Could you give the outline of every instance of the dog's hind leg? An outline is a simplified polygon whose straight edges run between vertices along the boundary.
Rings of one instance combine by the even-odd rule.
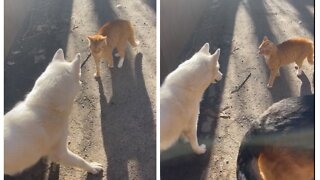
[[[184,132],[184,134],[187,138],[189,141],[194,152],[198,154],[202,154],[206,152],[206,145],[203,144],[199,146],[198,142],[197,133],[197,126],[193,127],[192,127],[188,130]]]
[[[96,162],[88,162],[79,156],[75,154],[68,149],[66,145],[62,146],[61,144],[61,147],[58,148],[57,151],[50,155],[49,158],[50,159],[52,160],[66,165],[78,167],[84,169],[89,172],[93,174],[96,174],[102,170],[102,165]]]

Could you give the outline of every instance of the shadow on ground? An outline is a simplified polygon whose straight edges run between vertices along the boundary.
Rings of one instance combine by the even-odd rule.
[[[314,34],[314,26],[315,22],[314,15],[308,10],[307,6],[309,6],[314,9],[314,5],[315,1],[313,0],[306,0],[302,1],[294,0],[289,0],[288,2],[292,4],[296,9],[299,14],[299,16],[302,22],[301,22],[306,29],[312,34]]]
[[[156,11],[156,0],[143,0],[147,5],[155,11]]]
[[[301,76],[298,76],[298,77],[301,81],[302,83],[300,89],[300,96],[309,95],[314,94],[312,93],[311,84],[308,78],[304,72],[302,72]]]
[[[120,69],[116,68],[111,70],[112,82],[112,98],[108,101],[105,95],[105,85],[103,83],[103,77],[98,79],[97,80],[99,86],[101,115],[101,120],[104,146],[107,157],[108,168],[106,169],[107,173],[107,179],[134,179],[140,179],[144,180],[155,179],[156,171],[156,153],[155,132],[154,119],[148,94],[146,89],[142,72],[142,63],[143,55],[140,53],[136,55],[135,60],[134,67],[129,67],[128,62]]]
[[[94,0],[94,10],[97,14],[99,26],[100,27],[105,23],[108,21],[112,21],[116,19],[117,17],[117,16],[113,9],[112,10],[112,5],[111,5],[109,0]]]

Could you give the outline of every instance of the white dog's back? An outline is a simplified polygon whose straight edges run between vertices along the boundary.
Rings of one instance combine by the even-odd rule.
[[[218,61],[221,50],[217,50],[215,54],[211,55],[209,52],[209,44],[206,43],[192,58],[179,65],[179,67],[167,76],[161,88],[160,93],[160,141],[161,139],[160,147],[161,151],[168,149],[171,145],[175,143],[180,136],[186,137],[189,141],[194,151],[200,154],[205,152],[205,146],[203,145],[199,146],[196,134],[199,110],[199,105],[204,91],[213,81],[222,79],[222,75],[219,71],[219,65]]]

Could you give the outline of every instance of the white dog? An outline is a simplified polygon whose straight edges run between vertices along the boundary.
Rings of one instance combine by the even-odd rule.
[[[52,61],[37,80],[31,92],[26,97],[24,101],[18,104],[4,116],[4,174],[13,175],[19,173],[35,164],[42,156],[47,156],[50,160],[68,165],[82,168],[93,174],[98,173],[103,167],[97,162],[90,163],[70,151],[67,146],[68,122],[68,118],[71,112],[74,99],[80,88],[80,77],[81,73],[80,64],[80,54],[77,54],[75,58],[72,62],[67,62],[64,58],[63,50],[59,49],[55,54]]]
[[[209,51],[209,45],[207,42],[198,52],[194,54],[192,58],[179,65],[177,69],[170,73],[166,78],[161,88],[160,97],[160,137],[161,141],[160,146],[161,151],[165,150],[175,143],[180,136],[182,136],[189,141],[194,152],[198,154],[206,153],[206,146],[203,144],[199,146],[197,135],[197,127],[200,102],[205,89],[212,83],[214,83],[222,79],[222,74],[219,70],[219,64],[218,60],[220,55],[220,49],[217,50],[212,56]]]

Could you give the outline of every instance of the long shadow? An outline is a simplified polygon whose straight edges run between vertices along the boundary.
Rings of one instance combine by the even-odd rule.
[[[245,2],[243,0],[243,3],[247,10],[250,14],[250,16],[254,24],[255,32],[256,35],[259,43],[260,42],[262,41],[264,36],[266,36],[275,43],[279,43],[276,37],[273,33],[271,29],[271,26],[267,18],[268,14],[265,6],[263,1],[261,0],[249,0]]]
[[[156,12],[156,1],[158,0],[143,0],[144,2]]]
[[[116,68],[111,70],[112,84],[112,97],[108,102],[104,94],[104,87],[106,87],[100,79],[97,80],[99,85],[101,114],[101,127],[103,135],[103,140],[106,153],[108,166],[106,170],[107,172],[107,179],[129,179],[129,176],[136,176],[137,179],[156,179],[156,151],[155,128],[153,123],[155,122],[151,107],[151,103],[145,85],[142,72],[142,60],[143,56],[140,52],[135,59],[135,67],[128,66],[128,62],[120,69]],[[103,25],[107,21],[115,20],[117,16],[108,0],[94,0],[94,9],[97,15],[99,26]],[[128,57],[134,57],[127,52],[126,61]],[[115,64],[118,63],[117,58],[115,58]],[[137,174],[132,173],[137,172]]]
[[[5,58],[4,63],[4,111],[5,113],[12,109],[17,102],[23,100],[26,93],[31,90],[36,80],[45,69],[51,60],[54,54],[58,48],[66,49],[70,25],[73,1],[55,0],[56,1],[46,0],[34,0],[32,6],[31,12],[23,23],[8,54]],[[5,176],[5,179],[15,179],[24,180],[45,179],[47,167],[46,162],[40,161],[37,165],[14,177]],[[59,177],[59,171],[55,171],[56,173],[49,173],[49,179],[53,177]]]
[[[68,38],[72,8],[73,1],[55,0],[57,1],[43,0],[34,0],[32,10],[27,19],[28,22],[23,25],[20,30],[10,51],[4,61],[4,98],[5,96],[4,108],[5,112],[9,111],[16,103],[24,98],[26,92],[30,91],[33,86],[35,81],[44,70],[52,58],[58,48],[62,48],[65,50]]]
[[[119,18],[115,12],[112,7],[113,7],[109,0],[95,0],[93,1],[94,5],[94,10],[96,13],[97,19],[98,17],[98,22],[99,28],[105,24],[107,22],[113,21]],[[98,30],[97,28],[96,33]]]
[[[207,171],[206,171],[215,139],[215,132],[218,121],[217,113],[219,110],[221,102],[222,94],[221,92],[225,84],[225,79],[222,79],[219,83],[209,86],[205,93],[201,105],[198,126],[198,138],[200,144],[204,142],[207,146],[207,152],[202,155],[197,155],[192,152],[190,145],[177,142],[173,147],[166,151],[161,153],[161,179],[166,180],[184,179],[185,180],[203,179],[206,175]],[[205,11],[204,15],[198,25],[194,32],[186,44],[178,59],[172,63],[174,67],[169,69],[175,69],[175,67],[183,61],[190,58],[193,54],[199,50],[205,42],[209,42],[210,46],[210,52],[213,53],[217,48],[221,48],[220,63],[220,69],[223,74],[226,74],[228,70],[228,64],[232,43],[235,21],[237,11],[239,4],[239,0],[221,0],[219,1],[214,1]],[[203,132],[199,129],[206,124],[210,124],[209,131]],[[188,149],[186,153],[181,154],[180,152],[184,152]],[[208,119],[212,119],[210,123],[208,123]]]
[[[117,17],[117,16],[112,7],[113,7],[109,0],[94,0],[94,10],[96,13],[98,18],[98,22],[101,27],[106,21],[111,21],[116,19]],[[97,30],[98,32],[98,29]]]
[[[111,70],[112,82],[112,98],[108,101],[105,95],[105,86],[101,80],[102,79],[97,79],[99,85],[101,116],[101,122],[104,146],[107,158],[107,179],[120,179],[124,180],[129,179],[138,179],[147,180],[156,178],[156,154],[155,123],[155,118],[152,113],[151,104],[145,85],[142,72],[142,60],[143,56],[140,52],[135,59],[135,67],[132,68],[127,65],[130,63],[124,63],[124,66],[120,69],[116,68]]]
[[[301,85],[300,92],[300,96],[309,95],[313,94],[312,93],[311,86],[311,84],[308,78],[304,72],[302,72],[301,76],[298,76],[302,83]]]
[[[262,42],[263,37],[266,36],[273,42],[277,44],[278,43],[279,43],[276,37],[272,31],[271,29],[271,25],[268,20],[267,18],[268,14],[265,6],[262,0],[249,0],[244,3],[244,4],[251,17],[254,24],[255,32],[257,39],[259,43]],[[281,69],[280,67],[280,72],[281,76],[276,78],[273,87],[270,91],[271,94],[273,99],[273,102],[276,102],[282,99],[289,97],[291,97],[293,93],[288,83],[287,76],[288,78],[288,73],[287,69],[284,68],[286,67],[282,67]],[[269,70],[267,70],[267,75],[266,84],[269,77]],[[268,69],[267,65],[263,62],[265,70],[266,69]],[[257,49],[258,51],[258,46]]]
[[[302,1],[298,0],[291,0],[287,1],[290,2],[296,9],[299,13],[299,17],[300,17],[302,23],[314,37],[314,31],[315,19],[314,17],[307,8],[307,6],[312,6],[314,9],[314,5],[315,1],[313,0],[306,0]]]

